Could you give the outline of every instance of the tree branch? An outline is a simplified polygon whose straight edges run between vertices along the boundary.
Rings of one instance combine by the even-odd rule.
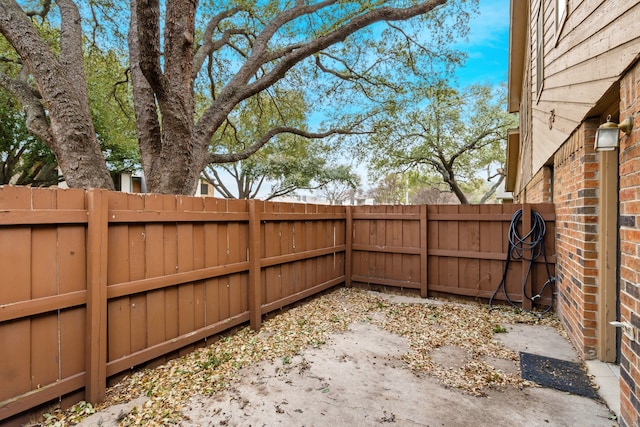
[[[283,56],[282,60],[267,74],[246,87],[246,96],[250,96],[264,89],[283,77],[285,73],[300,61],[328,47],[343,41],[350,35],[368,26],[381,21],[396,21],[405,20],[418,15],[426,13],[436,7],[445,3],[448,0],[432,0],[405,8],[394,8],[386,7],[375,9],[354,18],[340,27],[325,35],[305,44]],[[328,1],[315,5],[314,9],[319,9],[335,3],[335,1]]]
[[[167,95],[164,78],[161,68],[160,61],[160,9],[159,0],[131,0],[131,21],[136,24],[134,29],[138,43],[138,52],[140,69],[159,100],[166,99]]]
[[[73,87],[85,113],[90,117],[90,111],[88,101],[86,78],[84,71],[82,31],[80,14],[76,4],[71,0],[57,0],[56,2],[60,10],[61,15],[60,36],[60,63],[65,69],[67,75],[74,83]]]
[[[0,85],[10,92],[14,96],[19,100],[27,116],[26,121],[28,130],[52,149],[54,142],[49,122],[48,122],[46,113],[42,104],[28,83],[10,78],[5,74],[0,71]]]
[[[257,197],[262,186],[265,181],[266,177],[263,175],[258,181],[257,185],[256,185],[254,190],[250,195],[249,197],[252,198],[257,198]]]
[[[479,203],[484,204],[497,190],[504,180],[505,176],[504,174],[498,174],[499,178],[497,182],[493,184],[489,191],[482,197]]]
[[[140,47],[138,29],[138,15],[136,14],[137,4],[136,0],[131,0],[131,16],[128,40],[130,60],[130,68],[133,92],[133,100],[136,113],[137,135],[140,147],[142,165],[145,170],[151,170],[154,166],[155,161],[159,159],[162,147],[161,138],[161,130],[155,97],[153,90],[141,68]]]
[[[240,7],[236,7],[220,13],[210,19],[206,26],[203,37],[203,43],[197,50],[194,56],[193,74],[193,78],[195,78],[202,67],[203,63],[210,54],[218,50],[228,43],[232,35],[243,34],[248,34],[247,29],[229,29],[223,32],[222,36],[218,40],[214,41],[213,36],[216,29],[223,20],[233,16],[242,10]]]
[[[400,88],[385,81],[374,81],[364,74],[357,72],[342,59],[324,52],[321,52],[315,55],[315,62],[318,69],[339,79],[350,82],[358,86],[364,95],[370,100],[375,102],[374,98],[370,93],[369,89],[365,85],[367,84],[373,87],[385,87],[395,92],[399,92]],[[346,71],[340,72],[329,68],[323,64],[320,58],[321,54],[343,65]],[[375,68],[380,62],[380,60],[376,60],[365,71]]]
[[[28,17],[31,17],[38,16],[43,19],[46,17],[50,10],[51,4],[51,0],[45,0],[42,2],[42,6],[40,10],[27,11],[25,12]]]
[[[492,139],[486,140],[487,137],[497,132],[502,128],[498,127],[482,131],[479,135],[477,135],[474,137],[467,143],[459,148],[456,153],[453,154],[451,158],[451,162],[455,162],[460,156],[466,152],[479,149],[495,141]],[[496,139],[498,140],[501,138],[497,135]]]
[[[342,134],[365,134],[369,132],[358,132],[342,129],[336,129],[318,133],[304,131],[300,129],[289,127],[277,127],[272,129],[260,138],[257,142],[241,151],[234,153],[223,154],[219,153],[209,153],[206,162],[207,164],[216,163],[226,163],[239,161],[247,158],[257,151],[274,137],[280,134],[286,133],[300,136],[305,138],[318,139],[333,135]]]
[[[232,194],[228,189],[223,183],[217,171],[213,168],[212,171],[214,176],[211,176],[206,169],[202,171],[206,180],[213,185],[215,189],[216,189],[222,194],[224,198],[234,198]]]
[[[329,33],[289,51],[281,59],[269,72],[249,83],[261,66],[272,60],[272,56],[268,52],[268,44],[278,29],[287,23],[303,15],[310,14],[337,3],[337,0],[327,0],[307,7],[301,2],[297,2],[293,8],[282,12],[271,21],[257,37],[254,43],[251,55],[229,82],[222,90],[217,100],[204,113],[196,127],[196,132],[199,136],[200,143],[208,144],[215,130],[237,103],[267,88],[284,77],[287,71],[306,58],[331,46],[343,41],[350,35],[361,29],[381,21],[396,21],[405,20],[430,11],[436,7],[445,4],[447,0],[430,0],[405,8],[392,8],[386,7],[375,9],[353,18]]]

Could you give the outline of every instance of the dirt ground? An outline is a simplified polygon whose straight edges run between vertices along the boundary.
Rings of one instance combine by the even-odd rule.
[[[351,323],[345,332],[332,334],[323,345],[305,349],[297,355],[250,365],[242,369],[231,386],[211,396],[193,395],[182,409],[183,426],[367,426],[387,425],[410,426],[616,426],[606,405],[601,402],[547,388],[509,386],[486,390],[480,397],[446,385],[429,374],[409,369],[402,356],[409,351],[410,344],[406,338],[386,331],[370,322]],[[147,398],[139,398],[127,404],[111,406],[85,419],[80,426],[113,426],[136,406],[143,407],[147,402]],[[431,357],[448,369],[455,370],[465,366],[470,356],[467,350],[457,345],[445,345],[433,352]],[[529,334],[537,338],[539,344],[558,348],[568,344],[553,328],[532,325]],[[522,325],[514,325],[509,333],[499,334],[504,345],[518,351],[525,331]],[[518,361],[487,357],[486,362],[503,371],[518,373]],[[526,345],[530,351],[537,344],[530,339]]]

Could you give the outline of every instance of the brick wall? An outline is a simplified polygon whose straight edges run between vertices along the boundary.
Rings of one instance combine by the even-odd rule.
[[[586,359],[591,359],[596,357],[597,271],[597,235],[598,219],[597,214],[598,196],[598,155],[593,148],[595,133],[599,120],[588,120],[581,125],[554,156],[554,190],[553,199],[556,206],[557,234],[556,252],[558,265],[556,286],[558,294],[557,311],[564,323],[568,333],[578,352]]]
[[[548,166],[545,166],[537,172],[531,181],[526,187],[526,199],[527,203],[547,203],[552,202],[552,167]]]
[[[563,321],[572,342],[583,358],[591,359],[596,357],[596,318],[597,312],[596,289],[597,273],[596,267],[597,257],[597,223],[598,155],[593,148],[595,132],[599,124],[599,120],[591,120],[583,123],[560,149],[554,154],[553,177],[550,167],[543,167],[517,197],[517,202],[533,203],[553,200],[556,207],[556,253],[557,257],[556,282],[556,311]]]
[[[631,322],[636,328],[640,328],[640,250],[640,64],[636,64],[621,80],[620,97],[620,121],[634,115],[634,127],[630,136],[621,138],[620,147],[620,263],[620,320]],[[621,374],[621,426],[640,426],[640,353],[640,344],[622,335],[620,368]]]

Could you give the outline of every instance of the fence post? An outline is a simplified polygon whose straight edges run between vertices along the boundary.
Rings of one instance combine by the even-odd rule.
[[[420,292],[422,298],[427,298],[428,294],[428,239],[427,235],[428,231],[427,205],[420,205],[420,245],[421,279],[421,287]]]
[[[351,206],[345,206],[346,215],[345,218],[346,223],[345,225],[346,237],[345,241],[346,245],[345,262],[345,287],[351,287],[352,285],[351,281],[352,271],[352,255],[353,233],[353,215]]]
[[[525,245],[530,248],[528,255],[525,249],[523,249],[523,257],[521,261],[521,270],[523,287],[522,304],[522,308],[529,311],[533,309],[532,301],[526,296],[527,289],[533,293],[532,284],[532,278],[527,266],[529,265],[528,260],[532,260],[533,256],[533,248],[531,247],[532,237],[530,233],[532,226],[532,221],[531,204],[522,204],[522,227],[521,236],[528,236],[525,240]]]
[[[107,268],[108,246],[108,213],[107,192],[103,190],[93,189],[87,192],[88,221],[87,232],[87,292],[86,315],[86,365],[85,388],[85,400],[96,403],[104,399],[106,391],[107,335]]]
[[[250,325],[253,330],[258,331],[261,326],[262,291],[261,282],[261,239],[260,233],[261,229],[260,218],[260,214],[257,210],[256,205],[256,200],[249,200],[249,259],[250,263],[249,270],[249,301]]]

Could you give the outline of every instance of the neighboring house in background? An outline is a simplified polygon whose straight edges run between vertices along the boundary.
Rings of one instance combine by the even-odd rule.
[[[516,203],[554,202],[556,208],[557,310],[574,345],[584,358],[620,363],[620,426],[640,426],[640,312],[640,62],[640,0],[511,0],[509,79],[509,110],[520,114],[520,127],[508,134],[506,190],[512,192]],[[597,128],[610,117],[613,122],[620,123],[630,118],[635,125],[629,135],[620,132],[620,148],[613,151],[595,151],[594,145]],[[631,336],[622,333],[609,322],[617,320],[631,325]]]
[[[324,204],[330,204],[326,198],[313,196],[314,195],[307,195],[289,194],[291,195],[282,196],[274,198],[272,201],[294,203]],[[348,198],[348,199],[339,201],[336,205],[350,205],[354,206],[361,205],[374,205],[375,203],[373,199],[369,198]]]
[[[513,203],[513,193],[511,192],[507,192],[504,187],[503,187],[496,192],[496,198],[498,202],[498,203],[502,203],[504,204],[509,203]]]
[[[112,175],[113,179],[115,188],[118,191],[130,193],[146,193],[146,183],[144,179],[144,175],[141,173],[121,173]]]
[[[215,193],[214,192],[214,186],[209,183],[205,180],[201,178],[199,182],[198,187],[196,190],[196,196],[203,196],[214,197]]]
[[[135,172],[133,173],[124,173],[114,174],[112,177],[116,191],[131,193],[146,193],[147,191],[146,184],[143,173],[139,172]],[[206,180],[201,179],[197,187],[194,196],[205,196],[214,197],[214,188]],[[68,188],[67,183],[63,181],[57,186],[61,188]]]

